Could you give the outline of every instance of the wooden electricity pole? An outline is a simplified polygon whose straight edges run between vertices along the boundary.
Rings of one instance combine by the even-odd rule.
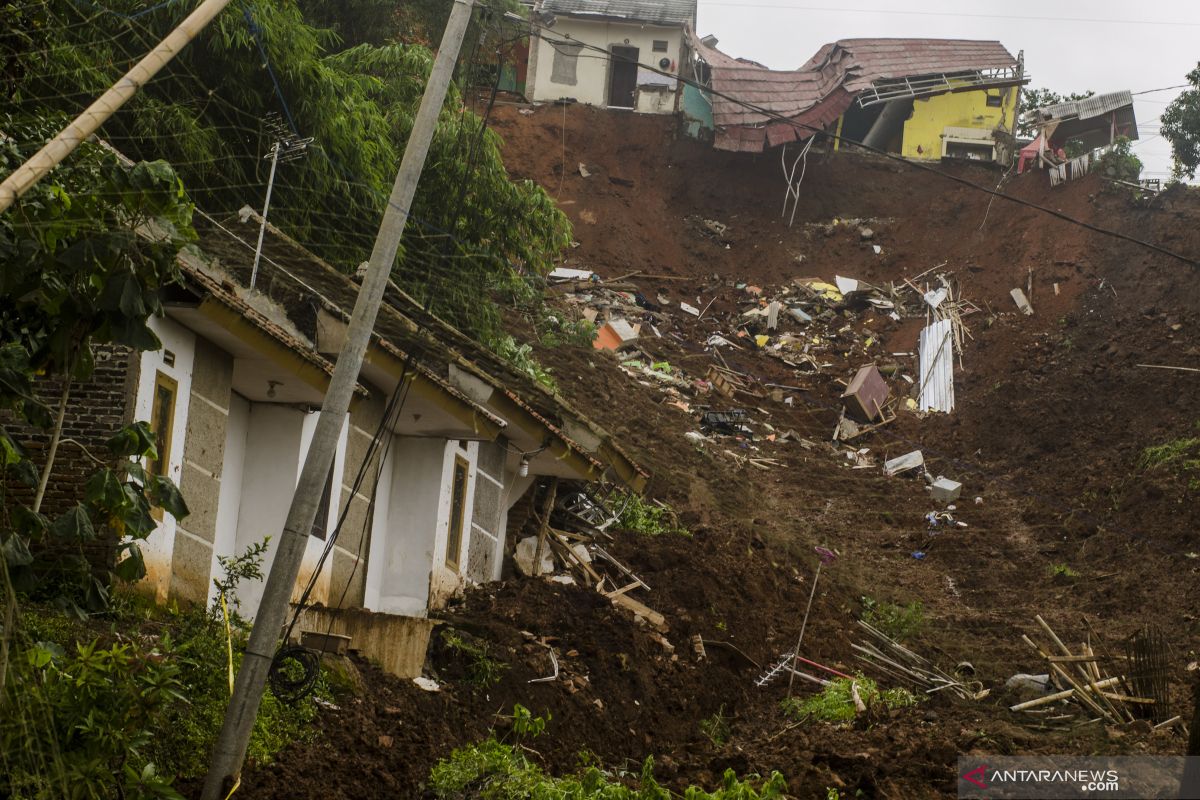
[[[252,730],[313,522],[376,319],[388,282],[416,189],[471,16],[472,0],[455,1],[413,126],[349,324],[346,341],[335,367],[268,577],[235,686],[212,757],[201,796],[202,800],[221,800],[238,781]]]

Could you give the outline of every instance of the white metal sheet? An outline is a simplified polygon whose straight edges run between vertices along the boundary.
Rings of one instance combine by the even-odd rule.
[[[922,331],[919,343],[919,355],[921,386],[919,406],[922,411],[932,410],[950,413],[954,407],[953,364],[954,350],[952,320],[944,319],[933,323]]]

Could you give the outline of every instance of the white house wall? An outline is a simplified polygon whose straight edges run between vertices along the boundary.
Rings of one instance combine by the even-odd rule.
[[[241,504],[244,479],[244,468],[250,413],[250,402],[239,394],[231,393],[225,435],[224,459],[218,505],[216,531],[209,574],[213,577],[222,577],[223,573],[217,557],[236,554],[239,509]],[[207,583],[209,603],[216,601],[216,588],[210,579]]]
[[[259,403],[250,403],[242,485],[234,552],[242,552],[249,546],[270,537],[263,565],[265,573],[272,564],[316,421],[317,414],[282,405]],[[316,537],[309,537],[296,590],[296,596],[314,572],[324,541]],[[264,582],[246,582],[237,589],[242,614],[253,617],[261,600]],[[338,485],[341,479],[346,437],[343,429],[334,466],[334,486]],[[324,602],[328,599],[328,571],[319,576],[312,600]],[[332,492],[330,506],[330,530],[336,519],[339,492]]]
[[[372,532],[385,541],[372,544],[368,576],[368,608],[375,611],[425,617],[431,609],[439,608],[464,585],[471,537],[478,443],[398,437],[392,446],[391,487],[385,531],[376,525]],[[469,466],[461,545],[456,569],[446,564],[455,459],[463,458]]]
[[[148,324],[163,344],[163,350],[142,352],[134,412],[134,420],[149,422],[152,418],[152,407],[156,377],[159,371],[176,382],[177,387],[171,436],[172,446],[166,466],[166,475],[178,485],[181,481],[183,459],[196,337],[192,332],[168,319],[152,317]],[[163,512],[161,523],[141,545],[147,572],[144,584],[154,595],[158,602],[166,602],[170,588],[172,556],[176,534],[177,522],[169,513]],[[168,351],[174,358],[173,366],[165,363]]]
[[[638,47],[638,62],[657,67],[660,59],[666,57],[673,63],[666,71],[677,75],[684,60],[684,42],[681,28],[649,25],[634,23],[588,21],[559,16],[554,26],[535,39],[536,57],[530,60],[536,65],[529,76],[532,84],[531,101],[548,102],[563,98],[573,98],[580,102],[602,107],[607,106],[611,60],[602,53],[584,48],[577,57],[574,84],[554,82],[555,47],[548,39],[559,41],[569,39],[610,52],[612,45]],[[649,113],[672,113],[675,108],[675,93],[656,88],[638,92],[637,109]],[[664,77],[639,69],[639,85],[655,82],[661,84]],[[654,53],[653,44],[655,40],[667,42],[667,51]]]

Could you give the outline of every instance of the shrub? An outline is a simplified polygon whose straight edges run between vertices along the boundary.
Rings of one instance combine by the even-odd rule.
[[[903,641],[916,635],[924,626],[925,621],[922,602],[914,600],[906,605],[901,605],[885,601],[878,601],[864,595],[861,599],[864,609],[861,619],[896,641]]]
[[[675,534],[687,536],[689,532],[679,524],[675,513],[667,506],[647,500],[636,494],[629,494],[619,514],[618,525],[625,530],[648,535]]]
[[[469,640],[465,635],[452,629],[447,629],[440,634],[447,649],[466,662],[468,681],[482,688],[488,688],[500,682],[504,673],[509,665],[490,657],[487,642]]]
[[[1096,168],[1104,175],[1113,179],[1137,183],[1144,165],[1139,157],[1132,152],[1130,140],[1126,137],[1122,136],[1116,139],[1111,148],[1098,159]]]
[[[852,685],[856,685],[860,699],[868,708],[882,704],[885,709],[890,710],[912,706],[919,702],[920,698],[907,690],[900,688],[880,690],[873,680],[860,675],[854,679],[836,679],[826,686],[821,693],[805,698],[789,697],[780,704],[785,714],[799,720],[816,720],[830,722],[845,722],[855,718],[857,711],[852,694]]]
[[[170,779],[203,777],[230,695],[229,649],[236,669],[248,638],[249,624],[233,613],[227,640],[225,623],[219,611],[165,609],[134,597],[117,594],[105,615],[82,620],[55,607],[30,605],[20,610],[0,703],[0,798],[174,798]],[[312,737],[316,708],[311,699],[287,704],[269,693],[264,696],[246,755],[250,764],[269,763],[286,745]],[[225,563],[229,578],[217,587],[230,591],[240,579],[252,576],[261,560],[260,545]],[[322,681],[317,691],[328,693]]]
[[[123,642],[104,648],[94,641],[67,649],[54,642],[39,641],[12,652],[6,693],[0,700],[6,710],[0,717],[0,749],[4,769],[0,771],[0,796],[23,798],[178,797],[152,759],[152,745],[157,731],[162,731],[170,709],[187,703],[178,665],[165,658],[160,650]]]

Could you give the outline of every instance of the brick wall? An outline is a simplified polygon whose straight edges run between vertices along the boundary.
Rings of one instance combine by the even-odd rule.
[[[72,382],[64,421],[62,437],[40,511],[52,520],[82,499],[84,482],[100,467],[84,450],[107,462],[112,463],[105,444],[116,430],[132,422],[138,367],[137,353],[118,345],[100,345],[95,348],[95,369],[89,380]],[[27,451],[39,469],[44,463],[51,434],[15,421],[10,416],[3,420],[7,430]],[[62,388],[62,381],[46,379],[35,382],[36,395],[56,414]],[[113,553],[110,542],[89,548],[88,557],[97,567],[106,567]],[[33,501],[34,491],[24,486],[9,484],[10,498],[28,504]]]

